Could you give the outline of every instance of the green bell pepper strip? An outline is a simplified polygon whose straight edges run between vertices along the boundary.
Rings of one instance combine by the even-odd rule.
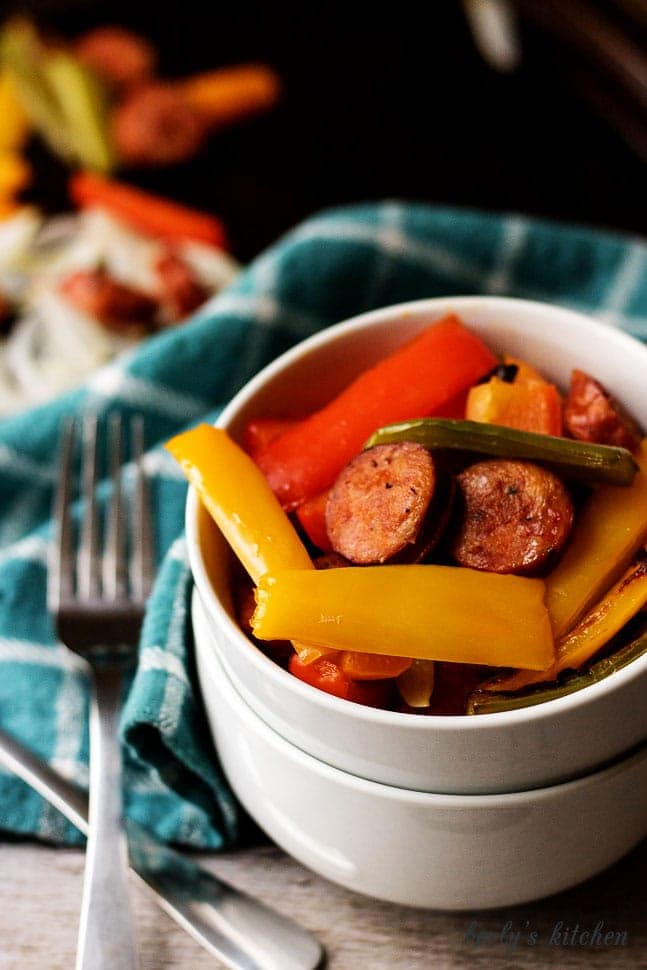
[[[381,444],[403,441],[417,442],[430,450],[448,449],[512,459],[523,459],[547,464],[557,473],[592,484],[605,482],[616,485],[630,485],[639,467],[628,449],[611,446],[592,444],[554,436],[534,433],[486,423],[440,418],[420,418],[383,427],[374,433],[364,445],[365,449]]]

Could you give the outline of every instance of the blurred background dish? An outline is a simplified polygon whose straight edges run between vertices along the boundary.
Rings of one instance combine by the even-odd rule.
[[[647,16],[642,0],[580,0],[567,4],[511,0],[438,0],[423,19],[418,8],[405,3],[396,10],[373,7],[369,18],[354,17],[339,5],[292,9],[292,5],[246,5],[208,8],[194,0],[154,9],[142,2],[64,0],[8,0],[6,12],[32,15],[41,26],[73,40],[97,25],[120,24],[147,38],[157,55],[157,74],[165,79],[251,62],[270,66],[282,82],[282,97],[275,109],[225,129],[203,143],[199,154],[190,161],[152,170],[126,169],[121,174],[156,192],[220,215],[227,227],[234,255],[245,262],[306,215],[327,206],[376,198],[394,197],[522,212],[640,232],[644,230],[644,210],[636,203],[644,192],[644,163],[647,156],[645,59]],[[67,203],[63,171],[36,143],[29,150],[38,173],[31,197],[57,211]],[[494,35],[504,53],[503,62],[488,54],[483,22]],[[508,24],[508,35],[501,39],[500,24]]]

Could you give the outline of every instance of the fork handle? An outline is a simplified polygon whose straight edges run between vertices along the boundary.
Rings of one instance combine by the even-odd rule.
[[[121,697],[122,673],[119,669],[111,668],[95,673],[90,705],[90,772],[89,827],[76,970],[137,970],[139,964],[128,882],[128,853],[122,818],[122,767],[119,737],[119,716]]]

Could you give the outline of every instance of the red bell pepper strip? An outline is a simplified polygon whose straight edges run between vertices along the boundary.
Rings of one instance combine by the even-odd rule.
[[[425,415],[432,415],[494,367],[496,359],[480,338],[466,329],[456,315],[450,314],[421,333],[383,360],[361,374],[332,401],[268,444],[257,456],[257,461],[284,508],[290,510],[329,487],[343,468],[361,449],[367,438],[381,426]]]
[[[116,217],[151,236],[169,239],[187,239],[207,243],[221,249],[226,249],[226,234],[223,224],[217,217],[191,209],[180,204],[146,192],[136,187],[86,171],[81,171],[71,177],[68,188],[70,196],[75,205],[80,208],[95,206],[106,210]]]
[[[269,417],[253,419],[246,424],[243,431],[242,442],[245,451],[254,459],[266,445],[297,423],[293,420]]]
[[[342,671],[353,680],[360,681],[374,681],[398,677],[412,666],[414,661],[409,658],[367,653],[360,653],[353,651],[340,651],[337,661]]]
[[[324,656],[310,664],[303,664],[296,653],[289,660],[288,669],[291,674],[314,687],[341,698],[369,706],[381,708],[387,707],[391,692],[391,685],[389,681],[372,681],[356,683],[347,675],[335,661]]]
[[[325,511],[330,489],[326,489],[325,491],[301,503],[296,510],[296,516],[301,526],[312,543],[323,552],[328,552],[333,549],[329,539],[326,526]]]

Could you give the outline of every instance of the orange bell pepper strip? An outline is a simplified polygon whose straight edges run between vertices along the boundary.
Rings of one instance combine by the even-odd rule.
[[[253,634],[261,639],[290,639],[364,653],[386,654],[400,657],[546,670],[554,663],[553,639],[548,614],[543,601],[544,581],[476,571],[457,567],[429,565],[382,565],[323,570],[287,570],[262,577],[256,590],[257,606],[252,618]]]
[[[274,69],[262,64],[243,64],[236,66],[221,68],[195,75],[181,81],[177,82],[185,96],[200,113],[210,127],[216,128],[242,120],[250,116],[273,108],[279,100],[282,84]]]
[[[513,383],[520,385],[545,385],[548,383],[544,377],[533,366],[522,360],[511,356],[504,353],[503,362],[505,366],[513,366],[517,368]]]
[[[513,382],[507,382],[494,375],[488,382],[470,388],[465,415],[466,419],[505,426],[533,432],[560,436],[563,429],[561,396],[555,386],[547,382],[534,368],[522,361],[506,356],[503,361],[518,368]]]
[[[80,208],[95,206],[103,209],[137,229],[153,237],[178,240],[192,240],[209,244],[226,250],[226,234],[223,224],[217,217],[203,213],[121,182],[101,176],[89,171],[81,171],[72,176],[68,185],[69,194],[75,205]]]
[[[387,424],[435,413],[494,366],[495,357],[479,337],[469,331],[455,315],[451,314],[426,329],[386,358],[361,374],[331,402],[270,443],[260,453],[257,460],[283,507],[290,510],[329,487],[343,468],[361,449],[367,438],[379,428]]]

